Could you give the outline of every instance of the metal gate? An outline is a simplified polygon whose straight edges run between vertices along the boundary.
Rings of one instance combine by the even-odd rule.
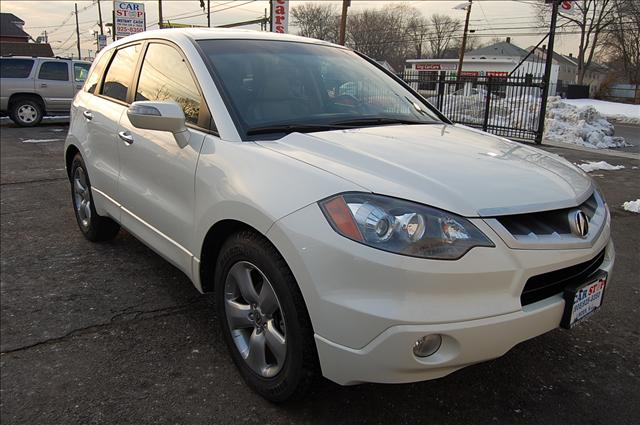
[[[476,128],[511,139],[526,141],[539,141],[542,135],[539,126],[543,89],[543,75],[539,73],[535,75],[524,70],[519,73],[512,74],[495,72],[485,75],[475,72],[462,72],[459,77],[455,71],[426,71],[406,70],[400,77],[454,122]]]

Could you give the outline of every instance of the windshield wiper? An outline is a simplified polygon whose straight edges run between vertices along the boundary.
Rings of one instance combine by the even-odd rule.
[[[354,127],[363,126],[387,125],[394,124],[406,124],[410,125],[415,124],[431,124],[437,121],[429,122],[401,119],[387,118],[381,117],[375,118],[359,118],[348,120],[331,123],[340,126]]]
[[[436,121],[428,122],[400,119],[378,117],[376,118],[359,118],[324,124],[282,124],[260,127],[256,127],[248,129],[246,134],[251,135],[277,133],[284,133],[288,134],[294,132],[307,133],[311,132],[354,128],[381,125],[404,124],[430,124],[437,123]]]
[[[299,132],[301,133],[310,132],[332,130],[343,128],[348,128],[342,125],[326,124],[290,124],[288,125],[276,125],[250,128],[246,134],[251,135],[275,133],[287,133]]]

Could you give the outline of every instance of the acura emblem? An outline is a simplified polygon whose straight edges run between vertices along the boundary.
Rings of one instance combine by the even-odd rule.
[[[569,213],[569,222],[572,233],[582,238],[586,238],[589,231],[589,226],[588,219],[585,213],[581,210],[574,210]]]

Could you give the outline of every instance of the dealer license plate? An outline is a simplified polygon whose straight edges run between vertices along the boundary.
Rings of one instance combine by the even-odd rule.
[[[565,303],[565,309],[561,323],[561,327],[569,329],[573,327],[578,323],[591,315],[601,306],[607,281],[607,272],[602,272],[594,277],[587,283],[576,288],[567,288],[564,293]]]

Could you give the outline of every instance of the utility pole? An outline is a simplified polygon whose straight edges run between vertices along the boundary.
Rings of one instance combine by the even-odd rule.
[[[158,5],[159,23],[159,28],[162,29],[163,29],[163,23],[162,4],[162,0],[158,0]]]
[[[77,44],[78,54],[78,58],[81,59],[81,53],[80,38],[79,25],[78,16],[78,12],[77,3],[75,3],[75,16],[76,26]]]
[[[339,44],[341,45],[345,45],[346,31],[347,15],[348,9],[350,5],[350,0],[343,0],[342,7],[342,12],[340,24],[339,35]]]
[[[464,29],[462,41],[459,56],[459,62],[457,72],[457,76],[460,80],[463,65],[464,55],[465,54],[467,37],[469,23],[472,4],[472,0],[469,0],[468,4],[466,8],[467,13],[466,16]]]
[[[211,15],[210,0],[207,0],[207,24],[208,28],[211,28]]]
[[[97,0],[97,4],[99,19],[100,35],[104,35],[103,28],[103,23],[101,9],[100,0]]]
[[[264,11],[264,15],[263,22],[261,22],[261,30],[263,31],[267,31],[268,18],[267,17],[267,10],[265,7]]]
[[[546,52],[546,58],[545,71],[542,91],[541,106],[539,116],[538,132],[535,140],[536,144],[541,144],[544,131],[545,120],[547,104],[548,99],[551,73],[552,63],[553,65],[554,44],[558,11],[560,0],[553,0],[552,9],[551,20],[549,34],[548,48]]]

